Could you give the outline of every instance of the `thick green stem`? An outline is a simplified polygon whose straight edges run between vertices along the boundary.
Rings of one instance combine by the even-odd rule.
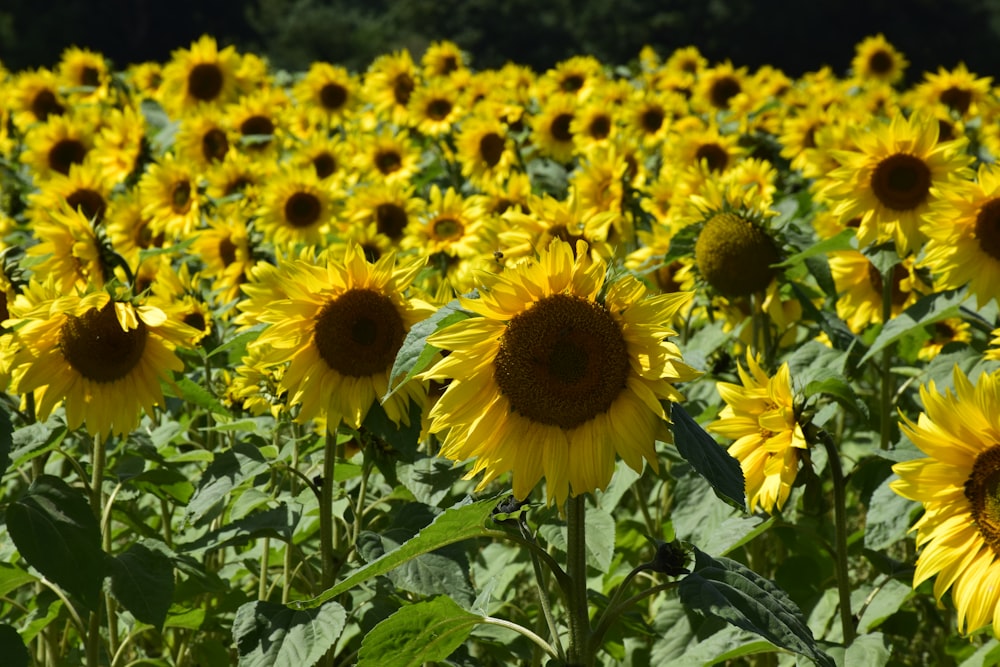
[[[90,485],[90,499],[92,510],[98,522],[99,526],[103,525],[103,480],[106,463],[106,444],[99,435],[95,435],[93,443],[91,480]],[[88,667],[99,667],[100,663],[101,643],[101,621],[103,605],[99,603],[97,608],[90,614],[89,623],[86,639],[86,663]],[[102,534],[102,545],[106,542],[105,538]]]
[[[333,586],[335,577],[336,567],[334,552],[334,519],[332,513],[333,496],[335,485],[334,479],[336,448],[336,434],[328,431],[324,448],[323,470],[319,509],[322,571],[321,583],[324,590]]]
[[[889,450],[891,428],[892,428],[893,379],[891,371],[891,366],[894,346],[890,344],[883,349],[880,370],[880,386],[881,390],[880,411],[880,450]],[[882,313],[883,327],[887,326],[892,318],[893,278],[895,267],[889,267],[882,275]]]
[[[566,505],[567,521],[567,572],[571,588],[568,596],[569,610],[570,640],[568,655],[568,664],[572,666],[589,667],[593,664],[593,655],[590,649],[590,621],[588,612],[586,558],[586,539],[585,526],[586,500],[583,495],[569,497]]]
[[[551,608],[548,592],[548,578],[545,574],[535,550],[528,549],[531,558],[536,579],[536,586],[538,591],[540,604],[547,627],[560,660],[565,660],[565,655]],[[533,541],[534,539],[524,521],[520,521],[519,526],[523,537],[527,540]]]
[[[834,494],[835,529],[836,533],[835,544],[836,549],[835,564],[839,597],[839,607],[844,645],[849,646],[857,636],[851,610],[851,583],[849,579],[847,555],[846,480],[844,476],[839,453],[833,440],[825,431],[820,430],[815,434],[823,444],[827,452],[830,470],[833,478]]]

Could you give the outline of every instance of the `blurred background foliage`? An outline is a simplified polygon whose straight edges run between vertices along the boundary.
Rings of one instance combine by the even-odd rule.
[[[376,55],[408,47],[417,57],[432,40],[450,39],[471,54],[474,68],[497,68],[509,60],[543,70],[572,55],[589,53],[610,64],[624,64],[634,59],[644,44],[651,44],[664,56],[681,46],[695,45],[714,63],[730,58],[734,65],[755,68],[768,63],[795,77],[828,64],[842,74],[850,63],[854,45],[866,36],[880,32],[910,59],[909,80],[919,80],[923,72],[964,63],[976,74],[987,76],[1000,70],[1000,0],[848,0],[756,0],[546,0],[262,0],[101,0],[4,0],[0,5],[0,61],[11,70],[55,65],[63,48],[74,45],[100,51],[118,68],[146,60],[167,61],[172,50],[186,46],[205,33],[225,44],[266,55],[275,67],[302,71],[314,60],[332,61],[362,72]]]

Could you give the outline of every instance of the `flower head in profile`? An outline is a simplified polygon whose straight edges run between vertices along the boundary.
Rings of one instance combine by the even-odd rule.
[[[932,382],[920,391],[924,409],[915,422],[903,417],[902,430],[927,457],[894,464],[893,470],[900,477],[889,485],[897,494],[923,504],[924,512],[912,529],[917,531],[916,543],[919,550],[913,582],[914,587],[935,576],[934,593],[939,602],[949,590],[957,613],[957,629],[965,635],[992,623],[995,634],[1000,635],[1000,510],[996,499],[1000,475],[1000,427],[996,417],[1000,412],[1000,374],[981,375],[974,385],[957,367],[953,374],[954,389],[940,394]]]
[[[656,469],[655,440],[669,441],[668,416],[661,402],[683,399],[674,384],[695,378],[699,374],[683,363],[678,347],[667,339],[675,333],[668,327],[675,313],[692,298],[689,292],[648,297],[644,286],[630,275],[606,284],[606,263],[592,260],[584,241],[577,242],[576,254],[568,243],[554,239],[546,249],[499,274],[491,287],[483,289],[479,298],[461,298],[462,307],[478,315],[453,324],[430,336],[429,343],[450,353],[422,375],[425,379],[452,380],[431,411],[429,432],[443,434],[442,455],[456,461],[473,460],[470,477],[482,474],[480,489],[502,474],[511,472],[514,496],[523,500],[544,477],[549,502],[563,503],[566,498],[605,488],[611,479],[617,455],[638,472],[645,461]]]
[[[780,510],[788,498],[798,470],[800,451],[807,449],[807,443],[796,417],[788,364],[783,364],[773,377],[768,377],[755,357],[747,352],[747,368],[737,367],[741,384],[718,382],[717,388],[726,405],[715,422],[708,426],[707,430],[735,441],[728,448],[729,453],[739,460],[743,471],[750,510],[754,511],[758,507],[769,513]]]

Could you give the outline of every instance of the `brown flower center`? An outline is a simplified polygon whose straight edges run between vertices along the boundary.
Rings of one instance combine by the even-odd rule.
[[[661,109],[655,108],[651,108],[643,111],[640,116],[640,125],[644,131],[650,134],[654,134],[661,128],[665,119],[665,115]]]
[[[382,373],[390,368],[403,341],[406,333],[404,322],[395,305],[389,297],[370,289],[352,289],[327,303],[316,318],[313,337],[320,356],[332,369],[345,376],[364,377]]]
[[[969,502],[971,514],[975,525],[984,540],[996,554],[1000,555],[1000,445],[995,444],[977,456],[969,476],[964,485],[964,493]]]
[[[324,85],[320,90],[319,97],[321,105],[328,111],[332,112],[340,110],[345,104],[348,97],[348,93],[346,88],[340,84],[331,82]]]
[[[395,77],[393,84],[393,93],[395,101],[398,105],[405,106],[408,102],[411,94],[415,86],[413,79],[409,74],[402,73]]]
[[[184,214],[189,211],[191,204],[191,184],[187,179],[174,183],[171,193],[171,202],[172,210],[178,214]]]
[[[577,74],[573,74],[565,77],[561,82],[560,88],[565,92],[575,92],[580,90],[583,86],[585,82],[585,78],[581,75]]]
[[[981,206],[976,218],[975,229],[975,235],[979,243],[980,249],[995,260],[1000,261],[1000,198],[994,198]]]
[[[223,159],[228,151],[229,145],[225,132],[219,128],[212,128],[203,135],[202,140],[202,154],[206,161],[211,162],[219,161]]]
[[[892,282],[892,292],[891,301],[894,306],[902,306],[908,297],[908,293],[903,291],[901,284],[909,275],[907,269],[901,264],[897,264],[893,267]],[[869,263],[868,272],[869,281],[873,289],[878,294],[880,299],[883,292],[884,283],[881,274],[873,263]]]
[[[62,174],[67,175],[72,164],[79,164],[83,163],[87,150],[83,143],[79,139],[67,138],[55,143],[49,151],[48,156],[48,162],[49,166],[52,170]]]
[[[898,211],[911,211],[925,202],[929,194],[931,183],[931,171],[923,160],[913,155],[897,153],[882,160],[875,169],[871,179],[871,186],[875,195],[885,207]]]
[[[435,121],[441,121],[448,117],[454,107],[449,100],[443,99],[434,99],[429,102],[426,108],[427,117]]]
[[[141,361],[148,336],[146,325],[140,319],[137,328],[125,331],[118,320],[113,302],[109,301],[103,308],[90,310],[80,317],[68,315],[60,331],[59,349],[67,362],[86,379],[100,383],[114,382],[127,376]]]
[[[712,84],[709,94],[709,98],[713,106],[720,109],[724,109],[728,108],[730,99],[740,93],[742,89],[739,81],[731,76],[723,76]]]
[[[105,199],[99,192],[86,188],[81,188],[70,194],[66,199],[71,208],[75,209],[81,212],[88,221],[92,221],[96,225],[102,223],[107,206]]]
[[[376,154],[374,161],[376,168],[384,175],[388,175],[399,170],[402,166],[402,159],[399,153],[393,150],[385,150]]]
[[[432,227],[434,237],[439,240],[447,240],[461,237],[464,232],[464,225],[459,221],[453,218],[446,217],[434,220]]]
[[[201,63],[192,68],[188,76],[188,91],[191,96],[200,101],[210,102],[216,99],[222,91],[224,80],[222,70],[216,63]]]
[[[552,121],[550,127],[550,131],[553,138],[560,142],[568,142],[572,140],[572,134],[570,130],[570,126],[573,119],[573,114],[567,113],[563,113],[556,116]]]
[[[323,179],[331,175],[337,171],[337,162],[335,157],[329,152],[322,152],[312,158],[312,163],[318,179]]]
[[[485,163],[492,168],[498,164],[502,156],[505,145],[504,139],[497,133],[492,132],[485,135],[480,139],[479,146],[480,155]]]
[[[951,109],[963,115],[968,111],[972,101],[972,91],[954,86],[951,86],[940,94],[939,101]]]
[[[236,261],[237,257],[237,247],[230,237],[226,236],[219,241],[218,248],[219,257],[225,267],[227,267]]]
[[[587,129],[588,135],[596,140],[601,140],[607,138],[610,134],[612,127],[611,117],[601,114],[592,119]]]
[[[779,261],[779,251],[774,241],[765,230],[753,222],[733,213],[717,213],[706,222],[695,243],[695,256],[698,269],[709,285],[725,296],[732,298],[746,296],[765,290],[777,272],[771,265]]]
[[[294,227],[301,228],[310,227],[320,219],[322,212],[322,203],[316,195],[308,192],[295,192],[286,200],[284,208],[284,216],[287,222]]]
[[[494,376],[500,390],[510,401],[511,409],[533,422],[572,429],[607,411],[626,386],[630,365],[627,347],[619,324],[602,305],[579,297],[559,294],[543,298],[527,310],[514,316],[503,333],[494,363]]]
[[[870,71],[878,75],[884,75],[890,72],[893,68],[894,64],[894,60],[891,54],[884,50],[878,50],[871,54],[868,61],[868,66]]]
[[[396,204],[390,203],[384,203],[377,206],[376,211],[376,219],[378,232],[383,234],[394,241],[398,240],[403,234],[404,229],[408,223],[408,217],[405,209]]]
[[[703,160],[705,161],[709,170],[715,172],[722,172],[728,164],[729,158],[728,152],[720,145],[713,143],[707,143],[698,147],[695,153],[696,162],[699,163]]]
[[[32,100],[30,107],[33,114],[39,121],[45,121],[51,115],[62,115],[66,109],[59,103],[54,92],[50,90],[46,89],[38,92]]]

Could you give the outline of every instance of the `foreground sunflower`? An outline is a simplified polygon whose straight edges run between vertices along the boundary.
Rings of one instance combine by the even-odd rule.
[[[769,513],[780,510],[788,498],[798,470],[800,451],[808,448],[801,428],[796,419],[788,364],[783,364],[772,378],[768,377],[752,354],[747,353],[747,369],[737,366],[741,385],[722,382],[717,383],[717,390],[726,404],[716,421],[708,426],[707,430],[736,441],[727,449],[740,463],[744,475],[750,512],[759,507]]]
[[[643,458],[656,470],[655,440],[671,441],[667,414],[661,402],[683,400],[673,383],[694,379],[699,374],[683,362],[678,347],[666,338],[675,334],[666,323],[692,298],[687,292],[645,298],[645,287],[630,275],[605,286],[605,262],[591,261],[585,242],[578,242],[576,257],[570,244],[555,239],[535,260],[530,259],[504,271],[490,289],[481,291],[480,298],[460,298],[463,307],[479,315],[454,324],[432,335],[427,342],[451,353],[422,375],[425,379],[452,380],[430,413],[430,433],[444,433],[441,455],[456,461],[475,459],[469,477],[483,473],[479,489],[506,472],[513,472],[513,495],[523,500],[544,477],[548,501],[561,504],[568,498],[606,487],[614,473],[616,453],[634,470],[641,470]]]
[[[375,401],[388,391],[391,367],[410,327],[433,312],[429,306],[404,295],[423,264],[418,262],[397,266],[392,252],[370,265],[360,247],[349,243],[341,260],[330,258],[316,262],[298,259],[273,267],[266,265],[253,270],[254,282],[242,287],[250,299],[239,306],[245,312],[238,321],[245,324],[269,324],[250,348],[261,352],[260,369],[287,364],[279,387],[288,392],[290,406],[301,404],[296,420],[325,419],[332,430],[342,423],[357,430]],[[426,395],[422,382],[409,382],[382,405],[388,417],[397,424],[408,423],[410,401],[422,405]]]
[[[22,394],[34,392],[37,419],[44,420],[61,401],[65,407],[67,425],[72,431],[83,425],[92,435],[126,435],[137,428],[141,409],[151,416],[156,406],[165,403],[160,382],[183,369],[183,364],[173,351],[177,345],[188,345],[192,331],[159,308],[112,298],[108,291],[92,291],[83,295],[71,294],[62,297],[51,282],[47,287],[34,289],[45,299],[16,299],[10,308],[11,326],[16,329],[17,351],[13,359],[13,390]]]
[[[916,423],[904,418],[902,430],[928,457],[894,464],[893,471],[900,477],[889,485],[898,495],[923,503],[924,513],[912,528],[917,531],[916,545],[921,551],[917,559],[913,587],[935,576],[934,593],[939,602],[949,589],[957,612],[957,629],[965,635],[992,623],[994,634],[1000,636],[1000,510],[996,501],[1000,466],[1000,430],[996,417],[1000,412],[1000,374],[981,375],[975,385],[956,367],[954,374],[954,392],[938,393],[933,382],[920,391],[924,409]]]

